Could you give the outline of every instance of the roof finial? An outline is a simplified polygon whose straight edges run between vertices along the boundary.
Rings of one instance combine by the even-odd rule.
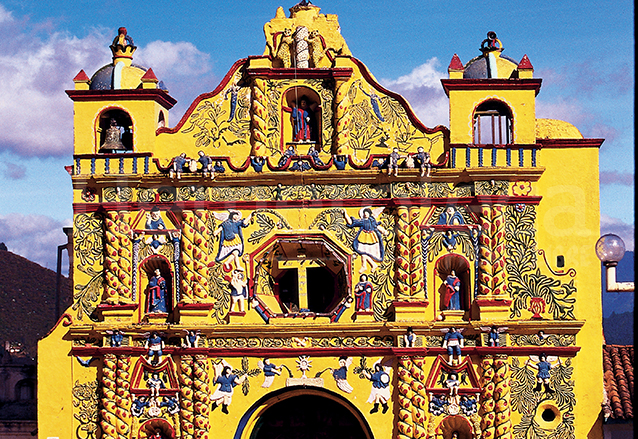
[[[497,37],[496,33],[493,31],[488,31],[486,39],[482,41],[480,49],[483,53],[494,51],[498,51],[502,52],[504,50],[501,41]]]
[[[132,39],[127,33],[127,29],[124,27],[120,27],[118,30],[118,35],[114,39],[110,47],[113,54],[114,63],[116,63],[118,58],[132,59],[134,53],[137,48],[134,44]]]

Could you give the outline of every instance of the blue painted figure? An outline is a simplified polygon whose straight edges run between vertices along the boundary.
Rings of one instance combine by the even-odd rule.
[[[186,331],[185,342],[183,346],[183,347],[190,348],[194,348],[198,347],[198,344],[200,336],[200,331],[188,330]]]
[[[212,158],[204,153],[202,150],[198,152],[199,157],[198,161],[202,166],[200,170],[205,177],[209,175],[214,178],[213,162]]]
[[[253,309],[257,312],[264,321],[264,322],[268,324],[269,322],[270,316],[269,316],[267,311],[261,303],[254,298],[253,298],[251,302],[251,305]]]
[[[378,362],[374,364],[374,371],[371,373],[364,369],[361,373],[372,382],[371,392],[367,402],[374,404],[370,412],[372,414],[378,412],[380,403],[383,408],[382,413],[385,414],[388,410],[387,401],[391,399],[391,394],[389,385],[391,381],[390,377],[386,369],[390,369],[384,367]]]
[[[256,156],[251,156],[250,159],[251,165],[255,171],[256,172],[260,173],[263,171],[263,167],[265,163],[266,159],[264,157]]]
[[[241,266],[233,270],[230,283],[231,297],[231,307],[230,312],[235,311],[236,305],[238,305],[238,310],[241,314],[245,312],[244,302],[248,299],[248,295],[247,280],[246,280],[243,267]]]
[[[219,386],[210,397],[210,399],[213,404],[211,410],[215,410],[220,404],[222,407],[222,411],[224,414],[228,414],[228,406],[232,403],[233,388],[241,383],[246,379],[246,375],[239,377],[232,373],[232,367],[223,362],[219,365],[214,365],[216,375],[212,384],[218,384]],[[221,372],[218,371],[221,365]]]
[[[262,361],[258,362],[258,366],[264,373],[264,381],[261,387],[264,388],[269,388],[272,384],[276,375],[281,375],[281,368],[271,363],[270,358],[264,358],[263,363]]]
[[[381,213],[383,207],[373,209],[368,206],[359,210],[360,219],[356,219],[347,215],[345,209],[343,210],[347,226],[351,228],[358,227],[359,229],[354,239],[353,244],[354,251],[360,255],[362,259],[361,267],[359,273],[363,273],[369,265],[373,272],[378,268],[377,262],[382,262],[384,257],[384,245],[382,235],[386,236],[390,235],[377,220],[377,215]]]
[[[224,173],[225,171],[225,169],[221,161],[216,161],[214,167],[213,166],[213,171],[217,173]]]
[[[292,108],[283,106],[284,111],[291,112],[291,120],[293,127],[293,142],[311,142],[314,134],[313,132],[314,120],[314,112],[318,107],[316,103],[310,103],[306,96],[302,96],[299,100],[299,107],[294,101],[292,104]]]
[[[485,333],[487,333],[487,345],[491,347],[500,347],[500,334],[507,331],[508,327],[502,327],[492,326],[490,327],[480,327],[480,330]]]
[[[454,327],[452,327],[448,330],[444,329],[443,331],[447,331],[444,338],[443,347],[447,349],[448,357],[449,355],[448,363],[451,365],[453,361],[453,355],[457,355],[457,361],[460,360],[461,354],[461,350],[463,347],[464,342],[464,338],[461,333],[464,329],[458,330]]]
[[[424,151],[423,147],[418,147],[417,152],[414,156],[419,167],[421,172],[419,176],[424,177],[427,168],[427,177],[430,177],[430,174],[432,167],[431,161],[429,153]]]
[[[172,396],[174,397],[163,397],[163,401],[159,404],[161,408],[162,407],[166,407],[168,412],[168,413],[172,415],[177,413],[180,410],[178,400],[176,396]]]
[[[449,403],[445,398],[436,396],[429,392],[429,411],[435,416],[439,416],[445,412],[445,406],[449,404]]]
[[[338,388],[346,393],[350,393],[353,391],[353,387],[348,383],[347,376],[348,368],[352,363],[352,358],[344,356],[340,356],[339,359],[339,368],[335,369],[330,368],[333,378],[335,379],[335,383]]]
[[[541,385],[544,385],[545,391],[547,393],[554,393],[554,390],[550,388],[549,384],[550,378],[550,370],[556,366],[552,363],[557,362],[558,366],[562,364],[560,358],[553,356],[548,357],[544,352],[537,357],[531,354],[529,359],[526,361],[525,365],[537,370],[537,385],[534,389],[535,392],[541,392]],[[530,363],[531,359],[534,363]]]
[[[362,274],[359,281],[355,286],[354,290],[355,302],[355,311],[371,311],[371,299],[373,291],[373,286],[368,280],[368,275]]]
[[[160,209],[155,205],[151,210],[146,216],[146,221],[145,228],[148,230],[165,230],[166,227],[161,216]]]
[[[300,159],[297,159],[290,168],[291,171],[307,171],[311,169],[311,166],[307,163]]]
[[[410,348],[415,346],[416,338],[416,336],[414,332],[412,327],[408,327],[406,331],[406,333],[403,337],[404,339],[404,343],[405,347],[410,347]]]
[[[460,295],[460,291],[461,283],[459,279],[455,274],[453,269],[444,282],[445,290],[443,297],[443,305],[444,309],[451,310],[461,310]]]
[[[147,349],[148,353],[149,360],[151,360],[151,364],[155,365],[159,363],[163,354],[164,342],[160,335],[155,331],[150,334],[145,343],[145,349]]]
[[[439,221],[438,219],[437,225],[459,225],[466,224],[460,212],[452,206],[448,206],[443,213],[439,216]]]
[[[293,157],[296,156],[296,152],[294,148],[295,147],[291,145],[284,151],[278,163],[278,167],[282,167],[286,165],[290,159],[291,161]]]
[[[334,156],[333,154],[333,163],[334,163],[337,170],[344,170],[346,166],[347,162],[347,157],[344,155],[339,155],[335,154]]]
[[[453,232],[452,230],[447,230],[443,236],[443,242],[448,251],[452,251],[456,248],[457,244],[457,238],[461,235],[457,232]]]
[[[214,213],[215,218],[222,221],[218,228],[213,233],[215,237],[220,236],[218,253],[215,259],[216,262],[224,262],[225,269],[230,269],[231,265],[231,261],[234,261],[236,269],[241,266],[240,258],[244,252],[244,246],[242,228],[248,227],[252,214],[246,219],[241,220],[241,212],[234,210],[229,210],[228,213],[220,214]]]
[[[121,331],[116,329],[112,333],[110,337],[110,346],[113,347],[120,347],[122,346],[122,342],[124,337]]]
[[[170,170],[169,169],[169,174],[170,178],[178,177],[176,178],[181,180],[182,173],[185,167],[189,164],[190,160],[186,157],[186,153],[181,153],[180,155],[175,157],[172,162],[172,166]]]
[[[388,158],[388,175],[392,175],[393,171],[396,177],[398,174],[399,161],[402,156],[398,153],[398,148],[394,147]]]
[[[141,396],[132,401],[131,412],[135,417],[139,417],[143,414],[144,408],[149,406],[149,401],[148,401],[146,396]]]
[[[167,284],[164,278],[162,276],[159,268],[154,270],[154,276],[151,277],[148,284],[147,303],[147,308],[146,312],[150,314],[153,313],[166,313],[167,311],[166,297],[167,289]]]
[[[308,151],[308,155],[311,159],[314,164],[318,166],[324,166],[324,162],[320,159],[318,150],[313,146],[311,146]]]

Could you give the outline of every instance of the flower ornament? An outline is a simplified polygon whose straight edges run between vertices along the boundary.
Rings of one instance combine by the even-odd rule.
[[[515,196],[526,196],[530,193],[532,188],[531,183],[530,181],[517,181],[512,187],[512,191]]]

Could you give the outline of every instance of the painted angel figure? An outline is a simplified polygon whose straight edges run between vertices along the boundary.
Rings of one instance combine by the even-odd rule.
[[[525,366],[529,366],[538,371],[536,375],[537,379],[537,385],[534,389],[535,392],[540,392],[542,383],[544,386],[546,393],[554,393],[554,390],[550,388],[549,384],[550,378],[550,370],[558,365],[562,365],[560,358],[556,356],[548,356],[544,353],[542,353],[538,356],[530,355],[530,359],[526,360]]]
[[[242,213],[236,210],[230,210],[227,212],[221,213],[213,212],[215,219],[222,222],[213,234],[215,237],[220,236],[218,252],[215,261],[224,263],[224,267],[229,271],[231,267],[231,261],[235,262],[235,268],[242,267],[240,258],[244,252],[244,245],[242,229],[248,227],[252,213],[246,218],[242,220]]]
[[[448,328],[444,328],[440,330],[445,333],[443,348],[447,348],[448,358],[448,364],[452,365],[453,361],[453,357],[455,354],[457,358],[457,362],[460,362],[461,354],[461,350],[463,347],[464,341],[464,337],[461,335],[465,328],[457,329],[454,327]]]
[[[377,262],[382,262],[384,257],[384,247],[383,236],[388,236],[389,232],[383,227],[377,219],[384,207],[378,207],[374,209],[369,205],[360,209],[359,214],[360,219],[348,216],[347,212],[342,208],[348,228],[356,227],[360,228],[354,239],[353,245],[354,251],[362,257],[362,265],[359,271],[360,274],[367,270],[368,264],[373,272],[378,268]]]
[[[508,329],[508,327],[501,327],[493,326],[489,327],[485,326],[480,328],[481,332],[488,333],[488,346],[493,347],[499,347],[500,345],[499,334],[506,332]]]
[[[213,364],[214,374],[213,384],[218,384],[219,386],[210,397],[210,399],[213,404],[211,410],[216,409],[220,404],[222,407],[222,411],[224,414],[228,414],[228,407],[232,401],[233,389],[234,387],[243,383],[247,376],[243,375],[240,377],[232,373],[233,369],[224,359],[219,363]]]
[[[373,404],[373,407],[370,411],[371,414],[378,412],[380,404],[383,408],[381,413],[385,414],[389,408],[387,403],[391,398],[390,384],[391,380],[390,375],[392,368],[381,364],[381,358],[374,363],[372,373],[364,369],[362,373],[372,384],[371,391],[367,402]]]
[[[264,381],[261,387],[264,388],[269,388],[272,384],[276,375],[281,375],[282,372],[281,367],[275,366],[277,365],[272,364],[269,358],[264,358],[263,361],[258,361],[258,366],[264,373]]]
[[[113,347],[121,347],[124,337],[123,333],[118,329],[114,329],[116,330],[107,330],[106,332],[110,337],[110,346]]]
[[[347,379],[347,372],[349,367],[352,363],[352,358],[350,357],[341,356],[339,359],[339,368],[337,369],[330,368],[333,377],[338,388],[346,393],[350,393],[353,391],[353,387],[349,383]]]

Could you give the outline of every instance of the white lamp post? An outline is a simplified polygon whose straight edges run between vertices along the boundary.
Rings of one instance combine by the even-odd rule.
[[[610,292],[634,292],[634,282],[616,282],[616,267],[618,263],[623,257],[625,253],[625,246],[624,242],[619,236],[612,234],[607,234],[600,237],[595,246],[596,255],[603,263],[606,269],[606,289]]]

